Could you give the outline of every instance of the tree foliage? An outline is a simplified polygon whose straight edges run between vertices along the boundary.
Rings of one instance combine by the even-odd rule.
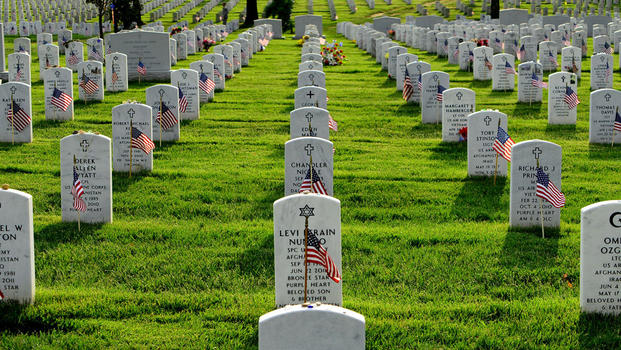
[[[274,0],[267,5],[264,10],[265,17],[275,17],[282,20],[282,26],[283,32],[287,30],[292,29],[291,19],[292,9],[294,4],[292,0]]]

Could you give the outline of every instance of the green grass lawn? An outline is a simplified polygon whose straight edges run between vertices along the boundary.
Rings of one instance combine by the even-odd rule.
[[[557,143],[563,147],[563,189],[568,201],[561,214],[561,230],[542,240],[538,230],[509,230],[509,180],[502,179],[493,187],[491,179],[467,178],[466,145],[441,143],[441,125],[422,125],[419,106],[404,104],[401,95],[375,60],[335,32],[336,23],[328,20],[327,1],[315,1],[315,14],[324,15],[324,33],[328,40],[342,40],[348,61],[341,67],[325,67],[330,110],[340,129],[330,137],[336,148],[334,163],[334,194],[342,203],[343,305],[367,317],[367,346],[371,349],[423,348],[613,348],[621,346],[621,323],[618,318],[582,315],[579,310],[579,208],[601,200],[618,199],[621,149],[588,144],[589,60],[585,61],[579,91],[578,123],[574,126],[548,126],[546,104],[517,104],[517,92],[491,92],[491,82],[473,82],[471,74],[459,71],[444,60],[413,49],[408,50],[451,76],[451,87],[469,87],[477,92],[477,109],[495,108],[509,115],[509,132],[517,142],[537,138]],[[181,141],[155,149],[153,173],[128,178],[126,174],[113,174],[113,224],[78,226],[61,222],[59,151],[59,139],[78,129],[97,131],[111,137],[111,109],[126,99],[145,101],[145,84],[132,83],[128,92],[106,93],[105,102],[84,104],[76,100],[74,122],[45,122],[42,83],[33,82],[34,143],[22,145],[0,144],[0,182],[34,195],[36,302],[28,307],[0,304],[0,348],[125,348],[205,348],[222,349],[257,348],[259,316],[274,309],[274,284],[272,202],[282,197],[284,189],[284,144],[289,138],[289,112],[293,109],[300,51],[288,33],[286,40],[275,40],[217,94],[214,103],[201,105],[201,119],[182,124]],[[350,15],[344,0],[337,0],[338,18],[363,23],[376,14],[412,15],[414,7],[396,0],[392,7],[376,0],[376,10],[369,10],[364,1],[357,0],[358,13]],[[296,3],[294,13],[305,12],[306,1]],[[178,69],[201,57],[199,53],[177,65]],[[33,80],[38,78],[38,61],[33,58]],[[621,88],[618,71],[614,87]],[[13,38],[6,38],[10,50]]]

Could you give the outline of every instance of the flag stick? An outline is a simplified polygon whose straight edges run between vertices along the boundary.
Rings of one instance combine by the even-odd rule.
[[[304,297],[303,301],[305,305],[307,302],[307,293],[308,271],[308,256],[307,252],[308,236],[308,216],[305,216],[304,245],[304,268],[305,272],[304,287]],[[312,185],[312,181],[311,179],[311,183]]]
[[[14,118],[13,99],[13,94],[11,94],[10,104],[11,118],[12,139],[12,145],[14,145],[15,128],[14,125]]]
[[[615,147],[614,146],[615,133],[614,120],[613,122],[613,130],[612,137],[611,148]],[[616,114],[617,116],[619,108],[617,105],[616,109],[615,120],[616,118]]]
[[[76,209],[78,217],[78,229],[79,233],[81,231],[80,222],[80,210],[78,210]],[[74,170],[75,172],[76,158],[76,157],[74,153],[73,160],[73,164]],[[75,197],[74,199],[75,202]],[[75,196],[75,194],[73,195]],[[72,185],[73,187],[73,184]]]
[[[159,145],[161,148],[162,142],[162,104],[162,95],[160,95],[160,100],[159,117],[159,130],[160,136]]]
[[[130,119],[130,145],[129,149],[130,153],[129,174],[130,179],[131,178],[133,158],[132,155],[133,155],[131,141],[132,137],[133,125],[132,119]]]
[[[496,152],[495,163],[494,180],[493,184],[495,185],[496,183],[497,172],[498,166],[498,152]],[[501,121],[499,117],[498,123],[498,127],[500,127]]]
[[[58,107],[54,106],[53,105],[54,116],[54,120],[56,120],[57,119],[56,115],[56,111]],[[56,89],[56,81],[54,81],[54,89]]]
[[[312,193],[316,193],[315,192],[313,185],[314,181],[313,176],[313,170],[312,153],[310,156],[310,164],[309,162],[310,170],[310,175],[311,191]]]
[[[84,92],[84,105],[88,104],[87,103],[87,96],[86,96],[87,94],[85,90],[84,89],[84,88],[82,89]],[[84,68],[82,74],[83,72],[82,80],[85,77]]]
[[[542,202],[541,197],[538,197],[539,207],[540,218],[542,234],[542,238],[545,238],[544,224],[542,211]],[[537,159],[537,168],[539,168],[539,159]]]
[[[139,85],[141,85],[141,74],[142,73],[138,72],[139,81]],[[141,57],[139,57],[139,64],[141,61]],[[160,145],[161,147],[161,144]]]

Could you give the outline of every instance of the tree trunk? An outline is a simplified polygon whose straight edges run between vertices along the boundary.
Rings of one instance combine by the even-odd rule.
[[[254,20],[258,19],[257,0],[247,0],[246,15],[246,19],[244,23],[244,27],[253,27],[254,25]]]
[[[99,9],[99,28],[100,38],[104,39],[103,38],[103,21],[104,11],[101,9]]]

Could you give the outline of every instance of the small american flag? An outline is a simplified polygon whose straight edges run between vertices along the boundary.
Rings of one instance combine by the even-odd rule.
[[[497,36],[494,41],[495,41],[496,45],[499,46],[503,51],[504,49],[504,44]]]
[[[474,56],[473,51],[469,50],[469,56],[468,58],[469,62],[473,62],[474,60]]]
[[[572,87],[567,86],[566,89],[564,97],[564,102],[568,104],[569,109],[572,109],[576,107],[580,102],[577,95],[571,88]]]
[[[453,57],[456,61],[459,57],[459,53],[460,53],[459,49],[456,49],[453,53]]]
[[[71,104],[73,100],[72,101],[72,97],[67,94],[56,88],[54,88],[52,96],[50,100],[51,104],[55,106],[64,111],[66,111]]]
[[[513,74],[513,75],[517,74],[514,68],[510,65],[508,61],[505,64],[505,70],[506,74]]]
[[[561,40],[564,46],[570,46],[570,42],[569,41],[565,35],[563,35]]]
[[[422,74],[419,74],[418,79],[418,83],[417,83],[419,91],[422,91],[423,87],[422,82]]]
[[[605,72],[606,78],[609,78],[612,74],[612,69],[611,69],[607,59],[606,64]]]
[[[305,178],[299,189],[299,193],[306,191],[310,191],[316,193],[324,195],[328,195],[328,194],[319,176],[313,167],[312,172],[312,181],[311,178],[311,168],[307,172]]]
[[[20,45],[18,49],[18,52],[23,53],[21,52],[26,52],[26,51],[23,46]]]
[[[525,50],[525,46],[523,43],[520,47],[519,52],[518,50],[517,57],[521,60],[523,60],[525,56],[526,52]]]
[[[558,67],[558,63],[556,57],[555,58],[551,51],[549,51],[548,54],[548,58],[550,62],[554,64],[555,67]]]
[[[484,58],[484,65],[489,69],[487,70],[491,70],[493,69],[493,65],[492,64],[487,57],[486,55]]]
[[[218,69],[214,68],[214,76],[218,78],[220,80],[218,81],[223,81],[224,79],[222,75]]]
[[[329,119],[328,123],[329,129],[333,130],[334,131],[338,131],[338,126],[337,122],[333,119],[331,115],[329,113]]]
[[[112,64],[111,67],[112,71],[111,78],[113,84],[117,82],[118,80],[118,75],[116,71],[115,72],[114,64]]]
[[[327,251],[320,243],[314,232],[309,230],[307,240],[308,246],[306,247],[307,257],[307,262],[317,264],[323,266],[326,270],[327,275],[335,282],[338,283],[341,281],[341,275],[336,265],[332,259],[329,255]]]
[[[180,112],[185,112],[187,108],[188,104],[188,101],[186,97],[183,93],[181,89],[178,89],[179,93],[179,108]]]
[[[159,111],[156,120],[161,126],[162,129],[165,130],[175,125],[178,121],[177,119],[171,110],[167,107],[165,103],[162,102],[161,107],[161,111]]]
[[[617,110],[615,114],[615,118],[613,127],[615,131],[621,131],[621,116]]]
[[[556,208],[560,208],[565,206],[565,197],[563,193],[559,191],[557,187],[550,181],[549,176],[545,173],[541,167],[537,167],[537,187],[536,194],[537,196],[546,200],[550,203]]]
[[[448,41],[449,40],[445,39],[443,45],[445,53],[446,52],[448,51]]]
[[[132,126],[131,133],[131,147],[134,148],[141,149],[145,154],[149,154],[154,148],[155,150],[155,145],[151,139],[147,135],[143,133],[135,127]]]
[[[91,45],[92,49],[90,53],[90,57],[95,59],[96,60],[101,60],[102,58],[101,54],[98,52],[95,46],[96,45]]]
[[[146,75],[147,70],[145,65],[139,59],[139,62],[137,68],[137,72],[141,75]]]
[[[22,70],[20,69],[20,65],[18,64],[17,63],[16,68],[17,69],[14,79],[16,80],[20,80],[23,74],[22,75]]]
[[[4,300],[5,297],[1,290],[0,291],[0,301]]]
[[[611,55],[613,54],[613,49],[610,44],[606,41],[604,44],[604,53]]]
[[[202,71],[199,80],[199,85],[200,89],[204,91],[207,94],[211,93],[215,88],[215,84],[213,80],[209,79],[209,77],[204,73]]]
[[[407,69],[406,67],[405,74],[404,83],[402,97],[405,101],[409,100],[413,94],[413,86]]]
[[[73,183],[71,191],[73,198],[73,208],[79,211],[84,212],[86,211],[86,205],[82,198],[84,191],[75,166],[73,168]]]
[[[542,80],[539,80],[538,76],[533,72],[531,78],[531,85],[535,87],[542,88],[547,88],[548,86],[548,84],[544,82],[543,81],[543,77]]]
[[[518,45],[519,45],[517,40],[514,40],[512,47],[513,50],[516,54],[517,56],[518,50]]]
[[[442,102],[443,100],[443,92],[447,89],[440,84],[438,84],[436,98],[437,101]]]
[[[69,57],[67,59],[67,63],[70,65],[76,65],[78,62],[78,58],[76,54],[72,51],[71,50]]]
[[[498,129],[497,136],[493,143],[492,147],[499,155],[505,159],[510,162],[512,154],[512,147],[515,143],[505,130],[499,126]]]
[[[88,95],[95,93],[99,88],[99,87],[94,81],[90,79],[83,73],[81,81],[79,85]]]
[[[31,123],[31,117],[14,101],[12,101],[12,104],[9,109],[7,114],[7,118],[9,122],[14,126],[14,128],[21,132]]]

